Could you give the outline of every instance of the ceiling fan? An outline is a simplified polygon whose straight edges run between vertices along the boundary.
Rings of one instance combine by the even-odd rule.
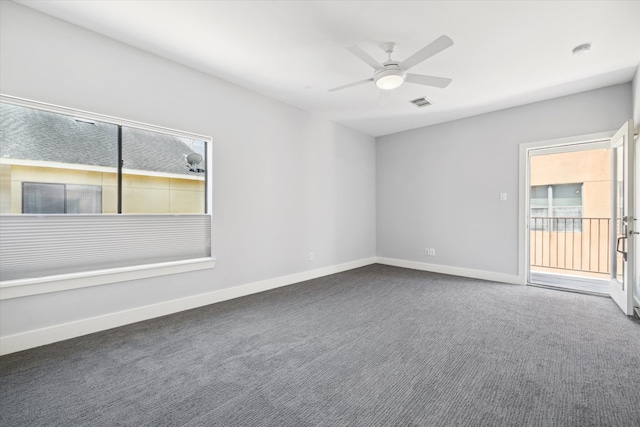
[[[401,62],[391,59],[391,55],[395,47],[395,43],[386,43],[383,47],[384,51],[389,55],[389,59],[381,64],[356,45],[351,46],[346,49],[376,70],[375,71],[373,77],[368,79],[329,89],[329,92],[332,92],[367,83],[373,81],[378,88],[385,90],[391,90],[400,86],[405,82],[413,83],[441,88],[445,88],[452,80],[448,78],[438,77],[407,73],[409,69],[453,45],[453,41],[447,35],[443,35],[432,42],[408,58]]]

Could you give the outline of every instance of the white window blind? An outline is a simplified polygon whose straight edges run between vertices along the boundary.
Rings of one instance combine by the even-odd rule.
[[[185,215],[0,215],[0,280],[6,281],[80,272],[211,257],[211,216],[204,214],[189,214]]]

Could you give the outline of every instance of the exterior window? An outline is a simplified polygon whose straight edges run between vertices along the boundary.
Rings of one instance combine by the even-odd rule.
[[[532,230],[582,232],[582,216],[583,212],[582,189],[582,183],[576,183],[574,184],[564,184],[533,186],[530,189],[531,227]]]
[[[27,214],[93,214],[102,213],[102,188],[98,186],[44,183],[37,183],[23,182],[22,187],[22,213]]]
[[[22,183],[22,213],[31,214],[64,214],[66,210],[65,207],[65,193],[64,184],[32,183]]]
[[[2,281],[24,279],[125,267],[157,265],[161,263],[211,259],[211,215],[207,213],[207,139],[198,139],[196,135],[125,121],[113,123],[100,116],[59,107],[44,110],[44,104],[3,102],[0,106],[0,256],[0,274]]]

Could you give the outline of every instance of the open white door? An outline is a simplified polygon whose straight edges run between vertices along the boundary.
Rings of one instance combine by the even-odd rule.
[[[626,315],[633,315],[633,303],[632,295],[634,271],[633,273],[634,241],[633,236],[636,224],[633,210],[634,158],[633,129],[633,120],[629,120],[622,127],[611,139],[612,208],[611,233],[611,251],[610,255],[611,267],[610,295]]]

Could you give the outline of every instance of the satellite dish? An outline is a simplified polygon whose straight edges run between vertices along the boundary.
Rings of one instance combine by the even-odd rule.
[[[194,153],[189,154],[186,159],[187,159],[187,161],[190,165],[197,164],[201,162],[203,158],[200,154],[194,152]]]
[[[186,160],[188,164],[190,171],[198,173],[203,172],[204,172],[204,169],[201,169],[196,166],[203,160],[203,156],[197,153],[194,152],[186,156]]]

